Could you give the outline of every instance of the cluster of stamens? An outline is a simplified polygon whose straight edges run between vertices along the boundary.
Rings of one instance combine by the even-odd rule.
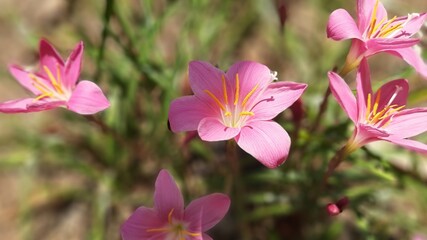
[[[222,75],[222,81],[223,101],[220,101],[218,97],[208,90],[204,90],[214,101],[218,106],[220,108],[222,121],[225,126],[230,127],[236,128],[242,126],[246,121],[249,117],[254,116],[254,113],[247,108],[247,103],[258,87],[258,84],[254,86],[248,94],[244,97],[242,102],[239,104],[240,92],[240,81],[237,73],[235,76],[235,86],[234,101],[229,103],[229,98],[227,90],[227,83],[224,75]]]
[[[370,93],[368,94],[367,101],[367,105],[365,119],[365,124],[373,125],[379,128],[383,128],[387,126],[392,120],[392,115],[396,113],[405,107],[405,105],[399,106],[395,104],[391,104],[402,87],[396,86],[396,92],[393,94],[388,103],[383,109],[379,111],[378,106],[379,106],[379,102],[381,95],[381,88],[377,93],[374,104],[372,106],[372,97]]]
[[[168,215],[168,222],[167,226],[160,228],[156,228],[148,229],[145,231],[150,232],[163,232],[171,234],[178,240],[185,240],[187,235],[188,236],[195,237],[201,236],[201,232],[191,232],[186,230],[186,227],[184,223],[179,221],[174,220],[172,214],[173,216],[174,209],[171,209],[171,210]]]
[[[47,66],[43,66],[43,69],[49,78],[50,84],[46,83],[44,78],[43,80],[38,76],[32,73],[29,73],[29,77],[32,81],[32,83],[31,83],[34,87],[40,91],[40,94],[33,101],[37,101],[44,98],[55,98],[61,100],[65,100],[67,99],[67,95],[62,85],[61,79],[60,68],[60,67],[57,63],[56,74],[56,78],[51,71]]]

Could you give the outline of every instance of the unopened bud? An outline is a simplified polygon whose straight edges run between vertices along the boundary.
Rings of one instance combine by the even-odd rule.
[[[326,208],[327,211],[330,216],[335,216],[341,213],[344,209],[349,203],[349,200],[347,196],[346,196],[342,198],[341,199],[334,203],[329,203]]]

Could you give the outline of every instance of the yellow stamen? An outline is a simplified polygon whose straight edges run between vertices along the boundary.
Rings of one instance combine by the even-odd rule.
[[[235,80],[236,78],[236,83],[235,98],[234,105],[237,105],[239,98],[240,87],[239,82],[239,77],[237,73],[236,72]]]
[[[204,92],[206,92],[217,104],[223,111],[225,111],[225,107],[224,106],[214,94],[208,90],[204,90]]]
[[[379,36],[380,37],[386,37],[392,33],[393,31],[403,28],[402,24],[398,24],[390,28],[386,31],[381,33]]]
[[[172,208],[168,215],[168,223],[171,224],[172,222],[172,215],[174,211],[174,208]]]
[[[154,228],[152,229],[146,229],[146,232],[166,232],[171,230],[168,228]]]
[[[251,97],[258,87],[258,83],[245,97],[242,103],[242,108],[244,108],[246,104],[250,97]]]
[[[373,108],[373,114],[376,115],[378,107],[381,94],[381,90],[382,89],[378,90],[377,94]]]
[[[249,111],[242,111],[240,114],[240,116],[254,116],[254,113]]]
[[[386,17],[384,17],[378,24],[375,24],[374,28],[370,31],[371,33],[370,35],[369,33],[369,37],[378,30],[379,26],[381,26],[386,19]]]
[[[231,116],[232,115],[230,111],[226,111],[224,115],[227,117]]]
[[[376,19],[378,4],[379,6],[379,0],[377,0],[375,4],[372,12],[372,16],[369,29],[370,29],[369,34],[368,32],[368,36],[372,36],[371,35],[373,32],[374,27],[377,19]]]
[[[365,117],[368,121],[369,118],[371,109],[371,93],[368,94],[367,103],[367,107]]]
[[[63,85],[61,83],[62,81],[61,80],[60,67],[58,63],[56,65],[57,81],[59,86]]]
[[[200,236],[202,234],[200,233],[196,233],[185,230],[182,230],[182,232],[184,235],[188,235],[194,237]]]
[[[386,24],[383,25],[380,31],[381,32],[383,32],[386,28],[387,30],[387,28],[397,17],[398,16],[394,16],[393,18],[389,20]]]
[[[48,67],[44,65],[43,67],[49,78],[49,79],[54,87],[58,92],[58,93],[63,94],[62,88],[61,87],[58,83],[57,81]]]
[[[222,75],[222,79],[223,91],[225,104],[228,105],[228,99],[227,90],[225,77],[226,76]]]

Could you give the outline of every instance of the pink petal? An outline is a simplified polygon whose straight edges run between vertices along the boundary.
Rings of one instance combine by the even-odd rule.
[[[155,186],[154,201],[154,208],[159,214],[160,219],[167,222],[169,213],[173,210],[173,215],[175,219],[182,219],[184,211],[184,203],[182,195],[172,176],[170,175],[168,171],[163,169],[160,172],[156,180]]]
[[[272,121],[258,121],[254,122],[251,122],[250,125],[243,127],[239,135],[235,138],[238,144],[242,149],[250,154],[267,167],[270,168],[275,168],[282,164],[286,159],[288,155],[291,142],[290,138],[286,131],[278,124]]]
[[[9,71],[13,76],[23,87],[31,92],[36,95],[40,94],[41,92],[33,85],[34,81],[29,77],[30,73],[22,69],[18,66],[14,65],[10,65],[9,67]]]
[[[84,115],[90,114],[94,114],[100,111],[104,110],[110,106],[110,104],[108,100],[105,96],[102,91],[95,83],[88,81],[80,81],[77,85],[72,94],[67,104],[68,109],[77,113]]]
[[[372,18],[374,6],[375,6],[376,0],[357,0],[357,4],[358,24],[360,31],[364,31],[368,28]],[[380,22],[383,18],[387,18],[387,12],[382,3],[380,2],[379,2],[376,13],[376,20],[377,18]]]
[[[409,37],[420,31],[420,30],[427,18],[427,14],[425,13],[423,13],[418,15],[412,14],[411,18],[408,23],[405,24],[401,30],[401,32],[405,34],[404,36]],[[396,24],[407,21],[408,17],[405,17],[400,20],[402,21],[396,21],[395,25]]]
[[[357,109],[356,100],[352,92],[349,87],[345,82],[339,75],[334,72],[329,72],[328,75],[330,84],[330,88],[333,95],[337,100],[340,105],[352,121],[355,123],[357,122]]]
[[[371,142],[378,141],[378,140],[389,136],[387,132],[382,129],[377,128],[369,125],[361,124],[356,125],[356,126],[353,138],[354,142],[355,143],[357,147],[361,147]]]
[[[220,112],[210,108],[210,106],[205,103],[201,101],[195,96],[185,96],[176,99],[172,101],[170,106],[169,113],[169,120],[172,132],[190,131],[197,130],[200,122],[203,118],[214,116],[220,114]],[[216,109],[219,110],[219,108]]]
[[[31,103],[27,105],[28,110],[33,111],[42,111],[51,109],[59,107],[64,107],[66,106],[66,102],[61,100],[55,100],[47,98],[45,99],[39,100],[35,102]]]
[[[65,65],[61,57],[54,47],[47,41],[43,39],[41,39],[39,44],[40,64],[40,74],[42,75],[46,78],[49,78],[43,69],[43,66],[45,66],[55,73],[57,68],[58,63],[61,68]]]
[[[201,228],[203,232],[207,231],[217,224],[225,215],[228,211],[230,206],[230,201],[229,197],[223,194],[215,193],[194,200],[189,204],[185,210],[185,215],[184,220],[191,223],[194,219],[198,219],[200,213],[202,213],[201,224]]]
[[[412,150],[420,153],[427,154],[427,145],[425,144],[414,140],[406,139],[394,138],[391,137],[387,138],[382,138],[385,140],[390,142],[401,146],[410,150]]]
[[[420,40],[415,38],[405,39],[398,38],[394,39],[385,39],[375,38],[368,41],[367,42],[367,50],[365,53],[365,57],[367,57],[375,54],[381,52],[394,51],[400,49],[410,48],[419,43]]]
[[[204,233],[203,234],[203,240],[213,240],[213,238],[208,235]]]
[[[394,80],[387,83],[380,87],[380,88],[372,98],[372,101],[376,101],[375,100],[380,90],[381,92],[380,98],[379,100],[378,109],[380,110],[384,109],[387,105],[394,105],[401,106],[406,105],[407,99],[408,98],[409,86],[408,81],[404,79],[397,79],[399,80]],[[389,101],[393,99],[393,101]]]
[[[189,79],[192,90],[197,97],[203,102],[209,103],[213,106],[217,106],[213,99],[203,90],[208,90],[220,100],[220,101],[224,102],[224,98],[222,80],[223,72],[217,68],[206,62],[198,61],[193,61],[189,63]]]
[[[65,63],[65,76],[62,80],[62,81],[66,88],[71,89],[75,86],[80,74],[81,68],[82,58],[84,47],[83,43],[81,40],[76,46],[68,58]]]
[[[371,94],[371,97],[373,96],[370,73],[368,64],[366,58],[363,58],[359,66],[356,77],[357,100],[358,112],[358,117],[359,121],[361,121],[365,119],[368,95]],[[371,98],[371,101],[375,100]]]
[[[427,78],[427,65],[419,54],[412,48],[404,48],[400,49],[395,49],[391,51],[388,51],[388,53],[392,54],[401,58],[405,61],[410,65],[415,68],[415,70],[425,78]]]
[[[233,138],[238,134],[239,134],[240,130],[239,128],[233,128],[227,127],[221,122],[216,118],[209,117],[201,120],[199,125],[198,128],[198,132],[201,139],[205,141],[218,141],[227,140]]]
[[[390,123],[386,128],[389,133],[395,138],[407,138],[412,137],[427,131],[427,108],[416,108],[412,109],[404,110],[393,116]]]
[[[226,77],[229,82],[230,90],[228,90],[231,101],[236,101],[236,86],[237,88],[236,75],[237,75],[239,79],[239,84],[238,105],[242,104],[247,95],[249,97],[246,104],[248,107],[253,105],[254,102],[258,102],[257,98],[259,95],[273,80],[270,69],[264,65],[256,62],[244,61],[233,64],[227,72]]]
[[[342,9],[338,9],[331,13],[327,25],[327,37],[337,41],[342,40],[354,38],[361,39],[362,37],[360,32],[354,20],[346,10]]]
[[[62,101],[40,100],[36,102],[34,98],[28,98],[24,99],[21,99],[13,100],[1,103],[0,104],[0,112],[5,113],[20,113],[35,112],[40,111],[47,110],[58,107],[64,104],[64,102]]]
[[[143,207],[139,207],[123,224],[121,227],[121,235],[124,240],[133,240],[148,239],[159,234],[156,232],[147,232],[148,229],[162,228],[168,222],[161,221],[158,217],[156,211],[150,208]]]
[[[297,100],[299,99],[307,87],[307,85],[298,83],[290,82],[277,82],[269,85],[267,88],[258,99],[258,102],[251,111],[255,114],[251,120],[269,120],[275,117],[290,106]]]

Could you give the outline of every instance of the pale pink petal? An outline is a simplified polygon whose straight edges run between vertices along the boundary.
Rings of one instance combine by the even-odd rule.
[[[171,102],[169,112],[169,120],[172,132],[190,131],[197,130],[199,124],[202,119],[207,117],[220,116],[219,108],[213,109],[208,105],[200,100],[195,96],[186,96],[175,99]]]
[[[205,141],[219,141],[226,140],[230,139],[234,137],[240,132],[240,128],[233,128],[227,127],[221,122],[216,118],[209,117],[201,120],[199,125],[198,128],[198,132],[201,139]]]
[[[64,102],[62,101],[53,101],[49,99],[45,100],[40,100],[36,102],[34,98],[27,98],[23,99],[20,99],[8,101],[6,102],[0,103],[0,112],[5,113],[20,113],[35,112],[52,109],[61,106],[63,106]]]
[[[224,98],[222,80],[222,76],[225,75],[221,70],[217,68],[206,62],[200,61],[193,61],[189,63],[189,79],[192,90],[197,97],[201,99],[201,101],[209,103],[216,107],[216,104],[212,98],[204,90],[208,90],[222,102],[224,102]]]
[[[65,76],[62,80],[62,82],[66,88],[71,89],[76,83],[79,77],[81,69],[82,58],[83,54],[84,46],[82,41],[77,44],[77,45],[72,52],[68,58],[65,63]]]
[[[369,94],[371,94],[371,98],[373,95],[369,66],[366,58],[363,58],[360,63],[356,76],[356,85],[357,97],[358,119],[359,121],[363,121],[365,119],[367,104],[367,99]],[[371,101],[375,101],[372,98]]]
[[[274,83],[271,83],[258,99],[259,102],[250,110],[255,114],[251,120],[269,120],[275,117],[290,106],[297,100],[299,99],[307,87],[307,85],[299,83],[291,82],[278,82]]]
[[[352,92],[349,87],[345,82],[339,75],[334,72],[329,72],[328,75],[329,80],[330,84],[330,88],[333,95],[336,99],[340,105],[352,121],[355,123],[357,122],[357,109],[356,100]]]
[[[364,31],[368,28],[373,16],[373,13],[376,2],[376,0],[357,0],[357,4],[358,24],[360,31]],[[377,6],[375,18],[379,20],[376,21],[380,21],[385,18],[387,21],[387,12],[382,3],[380,1]]]
[[[59,107],[64,107],[66,106],[66,102],[62,100],[55,100],[47,98],[46,99],[42,99],[34,102],[27,105],[28,110],[33,111],[40,111],[47,110]]]
[[[154,208],[159,214],[160,219],[167,222],[168,217],[169,213],[173,210],[173,215],[175,219],[182,219],[184,211],[184,204],[183,197],[178,187],[173,178],[168,171],[163,169],[160,172],[156,180],[155,186],[154,201]]]
[[[95,83],[88,81],[80,81],[77,85],[72,94],[67,104],[68,109],[77,113],[85,115],[90,114],[94,114],[100,111],[104,110],[110,106],[110,104],[108,100],[105,96],[102,91]]]
[[[342,40],[354,38],[362,39],[362,36],[354,20],[346,10],[342,9],[338,9],[331,13],[327,25],[327,37],[337,41]]]
[[[379,53],[379,52],[396,51],[396,50],[410,48],[419,43],[420,40],[415,38],[403,39],[399,38],[395,39],[385,39],[375,38],[367,41],[366,46],[367,44],[367,50],[365,53],[365,57],[366,57]]]
[[[401,30],[403,36],[408,37],[409,37],[420,31],[420,30],[427,18],[427,14],[425,13],[421,13],[423,14],[410,14],[411,18],[403,27]],[[402,22],[406,22],[408,18],[409,17],[404,17],[400,18],[400,21],[396,21],[395,24],[398,24]]]
[[[392,117],[391,121],[386,128],[389,133],[395,138],[408,138],[422,133],[427,131],[427,108],[415,108],[413,109],[403,110]]]
[[[150,208],[143,207],[139,207],[121,226],[121,235],[124,240],[134,240],[149,239],[159,234],[155,232],[149,232],[146,230],[150,229],[161,228],[168,223],[159,219],[156,211]]]
[[[271,121],[258,121],[250,123],[249,125],[242,128],[240,134],[235,138],[238,144],[242,149],[250,154],[267,167],[270,168],[275,168],[282,164],[286,159],[289,152],[291,141],[288,134],[278,123]]]
[[[415,68],[415,70],[425,78],[427,78],[427,65],[422,58],[420,54],[415,51],[415,49],[411,48],[403,48],[401,49],[396,49],[392,51],[388,51],[388,53],[392,54],[401,58],[405,61],[410,65]]]
[[[390,137],[388,138],[384,138],[382,139],[390,142],[401,146],[410,150],[412,150],[420,153],[427,154],[427,145],[423,143],[413,140],[409,139],[405,139],[395,138]]]
[[[48,78],[48,76],[44,70],[44,66],[46,66],[52,73],[56,73],[56,70],[58,66],[61,68],[65,65],[61,57],[54,47],[47,41],[43,39],[41,39],[39,43],[40,65],[40,69],[39,73],[45,78]]]
[[[358,124],[355,129],[354,136],[353,138],[358,147],[361,147],[371,142],[378,141],[378,140],[384,138],[382,137],[387,137],[390,135],[385,131],[369,125],[362,124]]]
[[[36,95],[40,94],[41,92],[33,85],[34,81],[29,77],[31,73],[28,72],[22,69],[18,66],[14,65],[10,65],[9,67],[9,71],[12,75],[23,87],[31,92]],[[40,79],[41,81],[43,80],[41,79]]]
[[[186,240],[203,240],[202,219],[203,213],[203,209],[199,209],[199,211],[193,213],[191,217],[187,217],[187,209],[185,209],[184,215],[184,219],[182,220],[188,224],[187,227],[187,231],[197,234],[197,236],[187,236]]]
[[[247,61],[243,61],[233,64],[230,68],[226,73],[226,77],[229,82],[230,89],[229,91],[229,99],[234,102],[236,102],[236,87],[239,87],[239,90],[237,102],[240,105],[248,95],[246,106],[253,106],[254,102],[258,102],[258,96],[273,80],[270,69],[264,65],[256,62]],[[239,79],[239,86],[237,86],[237,80],[237,75]]]
[[[204,232],[210,229],[218,223],[225,215],[227,213],[230,206],[230,201],[229,197],[223,194],[215,193],[194,200],[189,204],[185,210],[185,214],[184,218],[186,222],[191,222],[195,219],[199,219],[199,215],[202,211],[201,226],[201,230]]]
[[[384,109],[387,105],[394,105],[401,106],[406,105],[407,99],[408,98],[409,86],[408,81],[405,79],[397,79],[399,80],[395,80],[388,82],[382,86],[380,88],[372,98],[372,101],[376,101],[375,100],[379,92],[381,92],[379,101],[378,105],[378,109],[380,110]]]

